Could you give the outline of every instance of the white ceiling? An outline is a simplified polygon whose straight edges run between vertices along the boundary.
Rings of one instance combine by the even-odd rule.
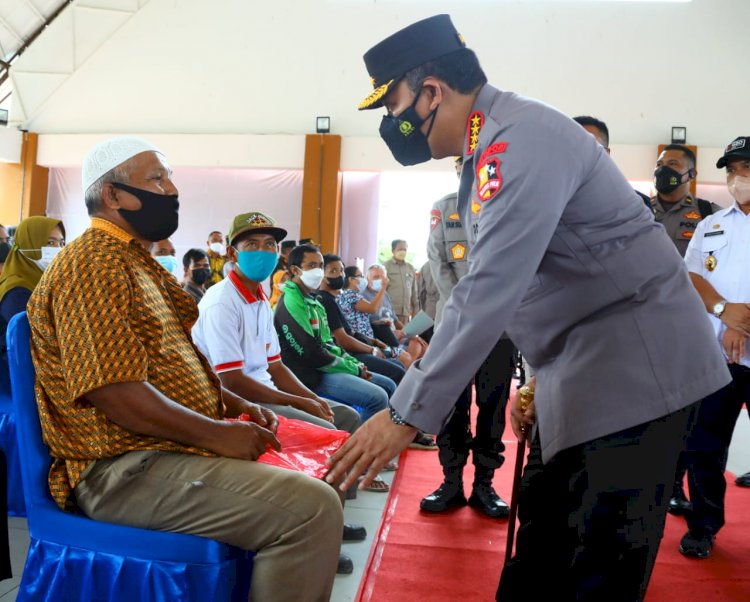
[[[39,27],[43,26],[49,18],[66,0],[1,0],[0,5],[0,58],[5,61],[9,60]]]
[[[376,136],[380,112],[357,113],[356,106],[370,86],[360,57],[369,47],[397,29],[425,16],[447,11],[480,59],[493,84],[544,100],[570,114],[593,114],[608,122],[615,144],[655,144],[666,140],[671,125],[687,125],[689,143],[720,148],[746,128],[750,82],[743,63],[750,54],[750,0],[694,0],[688,3],[658,2],[584,2],[573,0],[437,0],[77,0],[49,27],[11,69],[15,89],[12,122],[39,133],[100,133],[104,132],[250,134],[304,134],[314,130],[315,115],[331,115],[333,132],[347,136]],[[22,12],[27,0],[0,0]]]

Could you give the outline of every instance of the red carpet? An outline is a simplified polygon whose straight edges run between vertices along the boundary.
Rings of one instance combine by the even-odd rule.
[[[419,500],[438,486],[442,477],[436,452],[408,450],[402,455],[383,517],[357,597],[358,602],[396,602],[419,599],[441,602],[483,602],[493,600],[504,556],[508,521],[493,520],[466,506],[441,515],[425,515],[419,512]],[[673,602],[689,600],[704,602],[750,601],[750,491],[735,486],[731,476],[730,482],[727,489],[727,524],[720,533],[711,559],[701,561],[686,559],[677,552],[678,542],[687,528],[683,519],[669,516],[646,602]],[[494,479],[498,492],[509,504],[516,443],[507,443],[506,462]],[[474,476],[470,465],[464,474],[469,487]]]

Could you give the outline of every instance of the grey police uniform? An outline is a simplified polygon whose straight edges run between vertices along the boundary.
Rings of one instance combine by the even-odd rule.
[[[515,351],[512,342],[504,335],[494,346],[474,375],[474,383],[463,389],[455,402],[455,412],[438,435],[439,459],[444,475],[444,485],[421,502],[421,509],[439,511],[463,498],[462,472],[471,450],[475,469],[475,478],[469,503],[479,507],[491,517],[507,517],[508,507],[491,487],[495,470],[503,465],[505,448],[502,438],[505,427],[505,409],[508,399],[513,372]],[[437,312],[436,323],[440,320],[443,308],[457,283],[469,273],[468,240],[457,208],[458,194],[452,193],[434,203],[431,213],[430,230],[427,247],[430,268],[440,294]],[[473,388],[478,412],[473,436],[471,425],[471,410]]]
[[[468,242],[457,207],[458,197],[457,193],[451,193],[434,203],[431,212],[430,233],[427,245],[428,257],[431,271],[440,294],[436,312],[436,326],[441,319],[443,308],[450,296],[452,290],[461,278],[469,272],[468,255]]]
[[[432,274],[429,262],[426,262],[420,269],[419,273],[418,288],[419,308],[423,311],[434,321],[436,317],[437,307],[440,298],[440,294]]]
[[[729,372],[700,300],[691,284],[681,258],[613,162],[586,131],[564,115],[542,103],[485,85],[480,91],[467,126],[467,144],[459,191],[459,212],[468,226],[471,265],[469,273],[458,283],[443,311],[442,321],[423,359],[409,370],[390,403],[408,423],[433,434],[442,430],[458,395],[505,330],[537,372],[536,407],[543,462],[547,462],[563,449],[679,411],[730,382]]]
[[[650,202],[655,221],[663,225],[668,235],[675,245],[680,255],[684,257],[689,243],[699,222],[705,217],[701,211],[701,207],[697,199],[688,193],[684,199],[667,208],[660,202],[658,196],[651,198]],[[706,201],[702,202],[710,205],[711,209],[710,214],[721,210],[720,206]]]

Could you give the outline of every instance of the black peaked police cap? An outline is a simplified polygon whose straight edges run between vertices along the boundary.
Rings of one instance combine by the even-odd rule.
[[[414,23],[388,37],[367,51],[363,57],[374,89],[359,105],[359,110],[374,109],[382,106],[382,99],[403,77],[410,70],[432,60],[459,50],[465,47],[465,41],[455,28],[448,14],[441,14]]]

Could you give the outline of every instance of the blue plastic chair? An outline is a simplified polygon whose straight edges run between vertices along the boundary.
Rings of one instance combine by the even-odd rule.
[[[35,374],[30,352],[30,328],[26,314],[22,313],[11,319],[7,333],[12,391],[21,461],[21,467],[31,541],[17,599],[49,602],[86,601],[118,602],[171,601],[201,602],[208,601],[246,601],[249,589],[253,553],[198,536],[146,530],[92,520],[81,515],[63,512],[49,494],[48,474],[52,458],[43,442],[34,390]]]

